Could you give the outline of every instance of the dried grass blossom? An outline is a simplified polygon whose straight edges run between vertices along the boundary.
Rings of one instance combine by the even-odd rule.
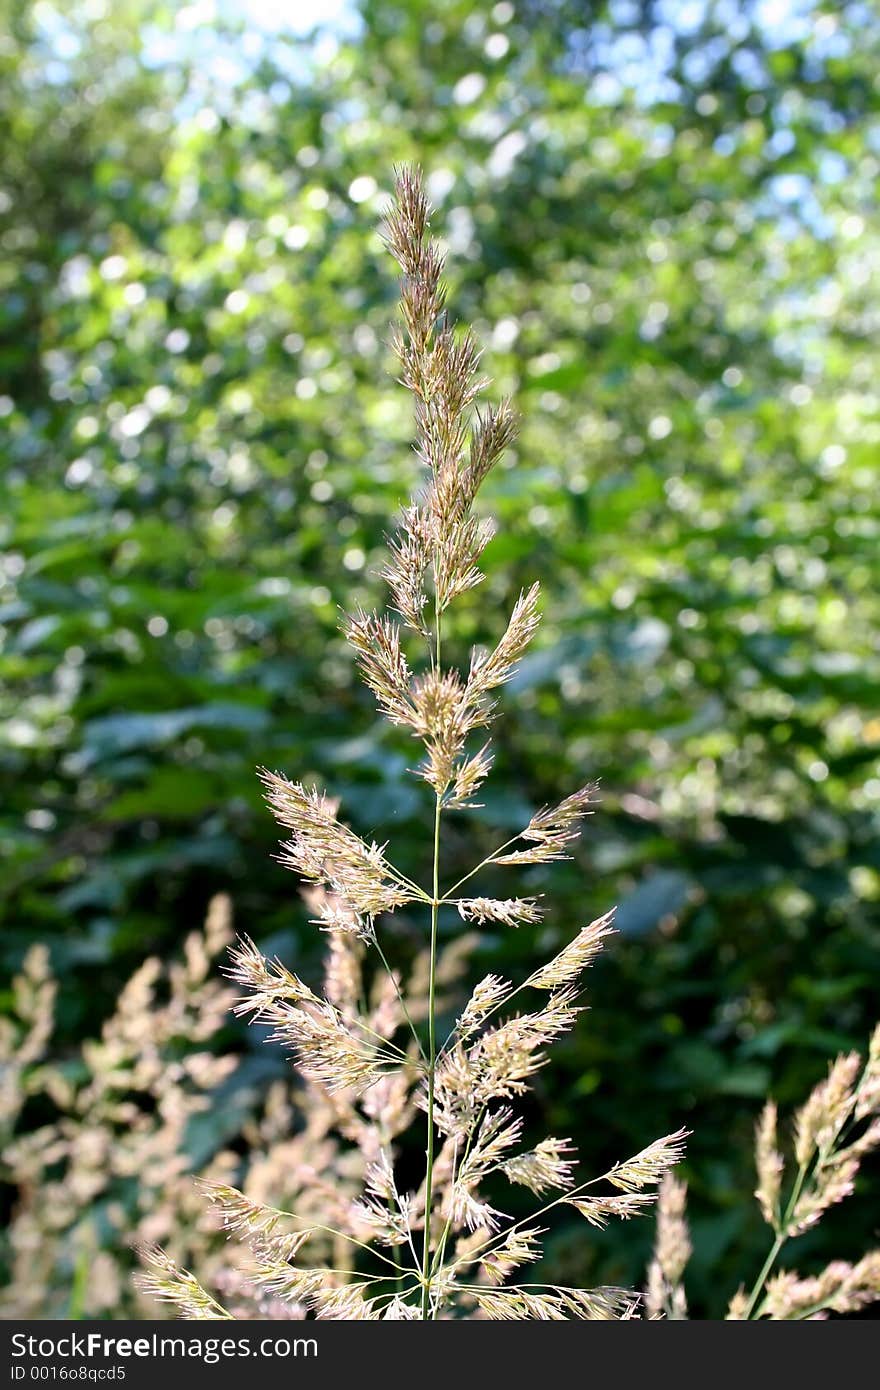
[[[484,870],[546,864],[568,858],[597,797],[591,782],[534,813],[522,830],[442,889],[444,815],[467,812],[492,766],[488,731],[497,715],[498,692],[513,676],[539,626],[539,585],[521,591],[495,647],[476,647],[460,665],[449,665],[443,619],[452,602],[482,582],[481,558],[494,533],[493,523],[474,509],[479,490],[517,433],[511,402],[478,404],[486,385],[474,337],[456,329],[447,315],[442,253],[429,234],[430,212],[419,171],[403,168],[384,227],[385,244],[400,266],[400,323],[393,336],[401,382],[412,396],[421,480],[390,541],[383,575],[391,598],[387,613],[357,611],[343,618],[342,630],[382,715],[421,746],[417,773],[433,794],[430,882],[421,886],[396,867],[386,845],[355,834],[327,793],[262,769],[266,800],[285,835],[278,858],[310,887],[310,908],[332,945],[323,995],[243,937],[231,954],[230,975],[245,992],[235,1006],[240,1015],[269,1024],[358,1156],[359,1191],[322,1209],[281,1208],[221,1181],[207,1190],[225,1231],[247,1247],[251,1282],[279,1304],[320,1319],[622,1320],[642,1315],[686,1317],[683,1275],[690,1249],[683,1186],[674,1176],[687,1133],[679,1127],[596,1177],[581,1179],[570,1140],[551,1136],[523,1148],[522,1121],[513,1110],[548,1060],[548,1050],[580,1017],[583,977],[614,929],[611,912],[580,928],[556,954],[517,985],[490,974],[476,985],[445,1041],[436,1034],[445,966],[437,935],[441,909],[455,910],[466,924],[528,930],[543,914],[536,897],[462,895],[460,890]],[[878,1138],[876,1127],[852,1141],[845,1137],[850,1120],[877,1109],[877,1047],[860,1081],[857,1057],[842,1057],[796,1118],[797,1177],[784,1211],[779,1197],[782,1173],[772,1108],[765,1112],[758,1137],[759,1201],[779,1247],[850,1192],[861,1156]],[[615,1288],[575,1289],[528,1279],[555,1208],[577,1212],[591,1228],[639,1216],[657,1204],[658,1240],[645,1294]],[[732,1316],[777,1315],[779,1309],[859,1308],[876,1284],[876,1256],[854,1266],[834,1265],[813,1282],[765,1270],[750,1297],[735,1300]],[[141,1284],[189,1318],[233,1316],[184,1266],[151,1248]],[[426,970],[406,981],[388,963],[387,917],[401,910],[424,913]],[[414,1126],[424,1129],[426,1165],[417,1186],[402,1187],[397,1174],[401,1139]],[[502,1209],[507,1185],[528,1189],[540,1202],[531,1217],[516,1220]],[[384,982],[363,998],[363,954],[377,959]]]

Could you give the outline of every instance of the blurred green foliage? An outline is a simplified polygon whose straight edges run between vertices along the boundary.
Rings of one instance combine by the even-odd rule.
[[[392,840],[403,865],[425,872],[427,799],[407,771],[410,748],[378,723],[336,629],[338,604],[376,603],[385,528],[415,479],[408,408],[385,343],[396,287],[375,231],[394,161],[422,162],[449,248],[451,303],[483,340],[495,391],[513,394],[525,419],[519,447],[485,490],[501,531],[487,554],[489,577],[459,618],[459,644],[497,635],[518,586],[542,579],[546,614],[535,648],[506,694],[485,808],[449,832],[448,862],[590,778],[600,778],[605,798],[573,863],[519,884],[554,903],[541,935],[485,936],[486,959],[515,972],[616,900],[622,934],[592,977],[591,1010],[538,1089],[553,1132],[573,1135],[589,1164],[619,1157],[682,1122],[694,1128],[688,1167],[696,1229],[694,1311],[717,1313],[766,1241],[751,1200],[750,1133],[763,1095],[799,1100],[837,1048],[862,1043],[877,1007],[880,877],[877,306],[880,13],[868,3],[763,5],[527,0],[477,8],[463,0],[365,0],[338,32],[296,37],[213,20],[203,5],[4,3],[0,57],[0,413],[2,417],[2,953],[11,968],[33,938],[46,939],[65,982],[61,1023],[71,1047],[147,951],[172,948],[218,888],[233,892],[240,927],[307,965],[320,950],[291,878],[269,861],[275,831],[256,794],[255,763],[328,783],[359,831]],[[637,1223],[601,1236],[563,1229],[552,1257],[578,1280],[635,1278],[651,1232]],[[880,1219],[876,1184],[857,1230],[828,1218],[798,1257],[856,1254]],[[388,928],[401,951],[425,929],[416,917]]]

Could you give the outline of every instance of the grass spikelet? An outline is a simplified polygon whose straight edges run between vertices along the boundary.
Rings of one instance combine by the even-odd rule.
[[[607,1175],[608,1182],[627,1194],[658,1186],[667,1172],[680,1161],[684,1153],[684,1144],[688,1131],[681,1129],[674,1133],[657,1140],[631,1158],[613,1167]]]
[[[676,1180],[672,1173],[666,1173],[661,1184],[657,1206],[657,1220],[654,1253],[649,1269],[645,1301],[646,1311],[649,1318],[665,1317],[671,1320],[687,1319],[687,1303],[683,1280],[684,1273],[692,1252],[692,1248],[686,1214],[686,1185]]]
[[[159,1300],[173,1305],[180,1316],[190,1320],[231,1320],[232,1315],[223,1308],[202,1286],[191,1272],[178,1266],[157,1246],[143,1246],[137,1251],[145,1270],[135,1277],[136,1285],[144,1292]]]
[[[612,925],[614,913],[610,912],[582,929],[574,939],[555,957],[528,978],[526,984],[533,988],[554,990],[573,984],[584,970],[589,967],[602,948],[604,942],[613,931]]]

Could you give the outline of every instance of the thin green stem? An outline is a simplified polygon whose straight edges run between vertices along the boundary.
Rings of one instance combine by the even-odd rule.
[[[341,1239],[359,1248],[388,1265],[396,1272],[399,1268],[398,1264],[373,1246],[367,1244],[338,1229],[324,1225],[312,1223],[308,1223],[310,1230],[320,1231]],[[298,1217],[295,1213],[286,1212],[280,1214],[305,1224],[305,1218]]]
[[[831,1301],[824,1301],[809,1306],[809,1307],[799,1310],[796,1315],[792,1315],[789,1320],[806,1320],[812,1318],[817,1314],[832,1308]]]
[[[428,1016],[428,1079],[425,1205],[421,1311],[423,1321],[432,1317],[431,1300],[431,1237],[435,1135],[434,1116],[436,1069],[437,1061],[435,1003],[437,940],[440,895],[439,878],[440,825],[442,809],[442,791],[436,788],[433,842],[433,849]],[[436,568],[435,564],[435,650],[433,654],[436,670],[440,671],[441,655],[441,613],[436,588]]]
[[[435,803],[433,865],[434,898],[431,909],[430,968],[429,981],[428,1018],[429,1037],[428,1044],[428,1090],[425,1211],[423,1262],[422,1317],[427,1320],[430,1315],[430,1275],[431,1225],[433,1186],[434,1142],[435,1138],[434,1113],[436,1066],[436,1034],[435,1001],[437,938],[439,910],[438,893],[441,799],[438,794]]]
[[[407,1287],[401,1286],[390,1292],[384,1292],[375,1296],[371,1301],[378,1305],[381,1299],[386,1305],[393,1302],[397,1298],[404,1299],[411,1294],[417,1291],[419,1284],[414,1282],[411,1286]]]
[[[415,1247],[412,1234],[407,1225],[407,1243],[413,1258],[413,1266],[409,1273],[421,1282],[420,1265],[420,1259]]]
[[[482,1028],[486,1021],[501,1008],[506,1007],[512,999],[528,985],[529,981],[524,981],[518,986],[512,988],[510,994],[506,995],[494,1005],[483,1013],[480,1017],[478,1026]],[[458,1027],[457,1021],[447,1035],[440,1049],[440,1056],[445,1053]]]
[[[488,1237],[479,1245],[472,1248],[464,1255],[457,1258],[449,1267],[449,1272],[453,1273],[459,1266],[480,1262],[491,1252],[495,1245],[503,1242],[515,1231],[528,1224],[537,1220],[555,1207],[568,1201],[587,1189],[609,1179],[617,1165],[596,1177],[566,1189],[558,1196],[528,1216],[521,1218],[505,1228]]]
[[[353,1020],[361,1031],[380,1042],[383,1048],[390,1049],[391,1053],[397,1053],[401,1063],[409,1060],[406,1051],[364,1023],[360,1017]],[[346,1017],[341,1011],[337,1011],[341,1020],[346,1023]]]
[[[751,1291],[744,1315],[745,1321],[752,1318],[768,1277],[784,1244],[789,1237],[789,1228],[793,1212],[802,1190],[809,1167],[809,1163],[803,1163],[800,1168],[784,1215],[770,1251]]]
[[[770,1251],[763,1265],[751,1292],[744,1316],[746,1320],[751,1319],[756,1305],[768,1277],[773,1267],[787,1236],[783,1232],[777,1234]]]
[[[503,843],[448,889],[441,898],[441,902],[448,902],[459,888],[477,874],[480,870],[488,865],[500,853],[521,838],[522,834],[518,833]]]
[[[372,1054],[361,1052],[361,1056],[373,1062],[378,1066],[389,1066],[399,1070],[403,1064],[410,1061],[406,1054],[396,1047],[394,1052],[387,1051],[377,1048]],[[389,1046],[386,1041],[385,1046]]]
[[[778,1233],[750,1294],[744,1317],[749,1320],[754,1316],[760,1316],[763,1305],[759,1306],[760,1296],[781,1249],[790,1236],[790,1226],[794,1211],[801,1194],[810,1166],[809,1160],[801,1165]],[[839,1141],[851,1128],[851,1116],[848,1116],[824,1149],[818,1153],[816,1160],[818,1170],[837,1152]],[[857,1099],[868,1073],[867,1063],[852,1100]],[[820,1304],[798,1316],[809,1316],[811,1312],[820,1311],[824,1305]]]
[[[364,1033],[377,1040],[382,1045],[377,1051],[377,1057],[384,1047],[391,1050],[386,1055],[388,1061],[398,1063],[391,1053],[396,1053],[401,1061],[409,1061],[408,1054],[389,1039],[366,1024],[361,1016],[352,1017],[345,1014],[343,1010],[334,1005],[330,1004],[337,1019],[342,1026],[348,1028],[352,1022]],[[368,1007],[362,990],[360,1000],[361,1012],[366,1013]],[[387,972],[391,973],[383,955],[382,957]],[[379,945],[373,937],[374,944]]]
[[[453,1173],[453,1183],[456,1179],[456,1175],[460,1176],[463,1171],[472,1148],[473,1142],[486,1111],[485,1105],[477,1117],[469,1134],[463,1155],[457,1164],[454,1160]],[[452,1206],[450,1202],[450,1210],[438,1246],[431,1273],[436,1276],[442,1269],[443,1260],[446,1246],[452,1223]]]

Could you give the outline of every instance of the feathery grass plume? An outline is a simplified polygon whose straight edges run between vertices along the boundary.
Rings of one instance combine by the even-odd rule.
[[[758,1182],[755,1194],[765,1221],[775,1230],[779,1231],[780,1215],[779,1206],[784,1167],[784,1159],[777,1146],[777,1106],[769,1099],[765,1106],[756,1130],[755,1153]]]
[[[623,1192],[630,1193],[657,1186],[673,1166],[680,1161],[684,1153],[684,1142],[688,1133],[685,1129],[680,1129],[674,1133],[657,1140],[629,1159],[615,1165],[606,1175],[609,1183]]]
[[[682,1158],[688,1131],[681,1129],[656,1141],[629,1159],[615,1164],[598,1178],[579,1185],[558,1200],[578,1211],[588,1223],[603,1230],[611,1219],[626,1220],[641,1213],[656,1202],[659,1189],[671,1170]],[[604,1181],[618,1190],[614,1195],[592,1194],[588,1189]]]
[[[501,1169],[511,1182],[528,1187],[536,1196],[542,1196],[546,1191],[571,1187],[573,1182],[572,1173],[574,1163],[566,1155],[575,1152],[568,1139],[561,1140],[550,1136],[543,1140],[532,1150],[517,1155],[501,1164]]]
[[[471,1137],[461,1160],[454,1171],[454,1178],[448,1190],[448,1207],[453,1221],[458,1228],[464,1227],[471,1231],[483,1230],[496,1231],[504,1214],[475,1197],[475,1193],[491,1172],[504,1167],[500,1159],[507,1149],[519,1142],[522,1129],[522,1119],[513,1118],[510,1108],[502,1107],[494,1113],[486,1113]]]
[[[602,1288],[589,1291],[546,1286],[539,1291],[522,1285],[506,1289],[472,1289],[473,1296],[482,1312],[491,1320],[567,1320],[571,1318],[587,1320],[620,1320],[630,1315],[637,1303],[637,1298],[622,1289]]]
[[[764,1305],[765,1316],[774,1319],[825,1319],[829,1312],[840,1315],[859,1311],[880,1297],[880,1251],[873,1251],[854,1265],[844,1261],[833,1261],[816,1277],[802,1279],[790,1271],[780,1272],[768,1281]]]
[[[57,985],[51,974],[48,949],[39,942],[28,950],[19,973],[12,980],[14,1018],[0,1018],[0,1134],[11,1135],[16,1120],[30,1092],[39,1088],[39,1079],[33,1075],[33,1069],[42,1059],[53,1030]]]
[[[412,698],[411,685],[412,675],[401,645],[400,627],[390,618],[359,612],[344,619],[344,631],[349,642],[358,654],[358,664],[365,682],[375,695],[380,708],[392,722],[405,725],[416,725],[418,714]]]
[[[821,1155],[831,1149],[854,1108],[853,1088],[862,1060],[855,1052],[839,1056],[830,1068],[826,1080],[816,1086],[806,1102],[797,1113],[795,1120],[795,1159],[800,1166],[806,1164],[815,1153]]]
[[[488,1253],[480,1262],[479,1269],[493,1285],[501,1285],[518,1269],[525,1265],[540,1260],[542,1253],[539,1237],[544,1233],[543,1229],[511,1229],[504,1237],[501,1243]]]
[[[488,744],[472,755],[466,757],[457,764],[453,783],[444,795],[444,805],[446,809],[472,809],[480,804],[471,800],[491,771],[493,759]]]
[[[310,1003],[317,1005],[321,1002],[316,994],[277,960],[268,961],[249,937],[241,936],[229,950],[229,965],[225,972],[229,978],[248,989],[248,993],[234,1002],[234,1012],[240,1016],[252,1015],[256,1020],[279,1022],[286,1018],[291,1004]]]
[[[744,1287],[740,1286],[734,1295],[730,1299],[726,1316],[726,1320],[749,1320],[749,1300],[748,1295]]]
[[[1,1037],[4,1066],[18,1067],[20,1099],[34,1099],[43,1118],[38,1129],[28,1128],[30,1113],[7,1117],[16,1128],[0,1148],[0,1171],[12,1198],[10,1218],[3,1236],[4,1287],[0,1293],[0,1314],[8,1318],[170,1315],[176,1309],[134,1289],[135,1248],[159,1244],[178,1269],[198,1270],[198,1280],[237,1319],[307,1316],[305,1304],[277,1297],[255,1279],[252,1245],[259,1237],[216,1221],[192,1175],[191,1130],[203,1113],[234,1096],[226,1146],[207,1153],[197,1176],[222,1188],[239,1191],[252,1213],[275,1206],[297,1210],[296,1231],[266,1237],[289,1258],[307,1228],[311,1257],[342,1268],[354,1246],[322,1228],[343,1226],[356,1238],[351,1209],[379,1141],[389,1142],[411,1122],[414,1109],[397,1076],[378,1082],[362,1110],[354,1097],[328,1093],[318,1085],[273,1081],[262,1098],[223,1047],[234,992],[215,976],[215,958],[232,940],[230,900],[219,894],[212,900],[203,929],[188,935],[179,958],[145,961],[122,992],[115,1011],[76,1058],[52,1053],[52,1001],[57,988],[43,952],[31,952],[22,969],[33,981],[17,993],[20,1012]],[[354,980],[361,943],[348,933],[329,936],[324,991],[342,1011],[344,990],[360,1029],[375,1023],[375,1009],[360,1019],[361,986]],[[463,966],[460,959],[440,966],[450,979]],[[42,1044],[32,1027],[38,994]],[[250,945],[251,966],[268,968]],[[262,982],[248,974],[256,991]]]
[[[657,1194],[652,1192],[636,1192],[607,1196],[587,1196],[567,1198],[567,1204],[576,1210],[592,1225],[599,1229],[605,1229],[612,1219],[627,1220],[633,1216],[640,1215],[657,1200]]]
[[[537,606],[540,586],[536,582],[530,590],[519,595],[504,634],[493,651],[475,650],[472,654],[467,686],[470,705],[478,705],[487,692],[509,681],[515,672],[517,663],[525,652],[539,624]]]
[[[187,935],[180,958],[145,960],[122,991],[113,1014],[103,1022],[99,1036],[83,1043],[78,1056],[56,1055],[52,1042],[54,1001],[59,991],[43,947],[31,949],[22,970],[29,983],[15,990],[19,1019],[0,1040],[1,1072],[17,1075],[18,1104],[33,1097],[43,1118],[38,1129],[27,1129],[29,1114],[6,1114],[8,1129],[0,1150],[3,1182],[10,1190],[11,1210],[2,1246],[7,1278],[0,1297],[0,1315],[13,1318],[54,1317],[144,1316],[150,1304],[134,1296],[130,1278],[134,1263],[131,1246],[161,1240],[174,1259],[213,1275],[222,1240],[203,1230],[204,1209],[189,1175],[187,1132],[194,1119],[213,1104],[217,1087],[230,1084],[239,1060],[222,1052],[214,1040],[226,1023],[233,994],[214,977],[214,959],[232,938],[230,900],[219,894],[211,901],[203,929]],[[219,1176],[228,1156],[220,1152],[207,1157],[204,1170]],[[74,1277],[75,1271],[88,1269],[88,1279]],[[242,1113],[244,1126],[254,1116]]]
[[[577,936],[556,956],[529,977],[526,983],[533,988],[554,990],[574,983],[585,968],[589,967],[602,948],[604,941],[612,932],[613,910],[581,929]]]
[[[382,848],[374,842],[368,844],[337,819],[335,805],[323,794],[290,781],[281,775],[264,769],[259,773],[266,789],[267,801],[280,825],[293,831],[292,838],[281,845],[280,862],[298,872],[304,879],[326,887],[359,918],[365,919],[361,934],[369,938],[373,916],[391,911],[419,897],[386,860]]]
[[[274,1244],[253,1242],[253,1267],[251,1277],[255,1285],[281,1300],[307,1309],[314,1294],[323,1289],[327,1277],[324,1271],[297,1267],[290,1264],[288,1252],[276,1248]]]
[[[742,1285],[729,1301],[728,1320],[816,1319],[855,1312],[880,1298],[880,1250],[871,1251],[855,1264],[834,1260],[817,1275],[802,1277],[791,1269],[775,1269],[786,1244],[815,1225],[830,1207],[852,1195],[861,1160],[880,1145],[880,1088],[876,1085],[880,1055],[880,1029],[874,1029],[866,1062],[855,1053],[840,1055],[829,1067],[828,1075],[814,1089],[794,1117],[792,1148],[794,1170],[785,1184],[786,1164],[779,1144],[777,1105],[767,1101],[755,1130],[756,1198],[763,1217],[774,1233],[771,1248],[750,1290]],[[682,1279],[691,1249],[685,1215],[685,1186],[667,1176],[661,1189],[654,1257],[647,1273],[646,1308],[650,1317],[687,1318],[687,1307]]]
[[[303,1075],[324,1085],[330,1093],[346,1089],[363,1091],[378,1081],[383,1066],[399,1067],[399,1057],[358,1036],[339,1015],[334,1006],[327,1001],[322,1006],[312,1009],[288,1009],[277,1021],[270,1040],[282,1043],[293,1051]]]
[[[530,842],[529,848],[494,855],[490,862],[498,864],[516,864],[521,865],[553,862],[570,857],[567,851],[579,835],[579,822],[590,812],[589,807],[595,799],[597,789],[594,784],[583,788],[567,797],[556,807],[543,809],[534,815],[524,829],[516,838]]]
[[[610,914],[585,927],[547,963],[516,986],[491,975],[478,984],[445,1042],[436,1036],[446,964],[437,944],[440,911],[455,909],[465,922],[526,928],[541,919],[535,898],[459,893],[484,867],[542,864],[568,857],[595,795],[590,785],[535,813],[521,833],[473,866],[455,866],[456,883],[445,890],[443,817],[467,811],[492,765],[484,728],[495,718],[497,692],[511,679],[538,627],[538,583],[521,591],[499,640],[451,665],[443,619],[452,601],[481,582],[480,558],[495,529],[475,508],[479,490],[516,434],[512,405],[477,405],[485,383],[473,335],[456,330],[445,313],[442,256],[429,235],[430,212],[419,173],[402,169],[384,237],[401,270],[401,324],[394,337],[402,382],[413,398],[416,454],[424,473],[415,495],[402,512],[383,573],[390,590],[391,612],[356,612],[343,619],[342,630],[383,716],[421,744],[423,755],[415,771],[433,794],[430,881],[420,886],[396,868],[383,846],[341,823],[335,801],[277,772],[261,771],[269,807],[287,833],[279,858],[308,883],[317,922],[335,941],[323,997],[245,940],[233,950],[231,973],[252,997],[237,1001],[238,1013],[270,1023],[312,1088],[338,1108],[338,1130],[368,1158],[360,1195],[318,1219],[284,1203],[299,1227],[332,1235],[333,1261],[300,1268],[297,1243],[278,1244],[283,1210],[272,1194],[245,1194],[227,1182],[212,1191],[230,1230],[252,1244],[258,1285],[269,1294],[318,1318],[421,1320],[468,1315],[488,1318],[583,1319],[632,1317],[640,1296],[616,1289],[581,1290],[505,1280],[540,1257],[543,1228],[505,1216],[494,1191],[515,1182],[540,1196],[557,1192],[535,1215],[578,1200],[594,1223],[630,1215],[654,1198],[647,1192],[682,1155],[683,1130],[668,1136],[603,1175],[618,1194],[597,1199],[573,1183],[574,1155],[567,1140],[549,1137],[519,1153],[523,1125],[510,1108],[548,1061],[547,1048],[577,1021],[579,980],[610,932]],[[382,918],[401,908],[424,910],[427,969],[404,982],[387,958],[394,951]],[[396,1170],[402,1126],[425,1124],[425,1167],[414,1188],[401,1187]],[[503,1016],[507,1004],[528,989],[539,1002]],[[364,976],[374,981],[372,1003],[361,1007]],[[446,954],[469,950],[470,933]]]
[[[759,1317],[768,1307],[766,1298],[761,1302],[762,1289],[784,1244],[815,1225],[827,1210],[852,1194],[862,1159],[880,1144],[880,1094],[876,1086],[877,1052],[875,1031],[865,1064],[857,1053],[842,1054],[830,1065],[827,1077],[814,1088],[804,1105],[796,1113],[794,1125],[794,1159],[797,1169],[787,1193],[781,1196],[782,1158],[767,1148],[772,1141],[769,1121],[759,1127],[755,1156],[759,1174],[758,1196],[762,1212],[776,1234],[768,1259],[750,1297],[750,1311]],[[768,1184],[772,1201],[767,1203],[765,1190]]]
[[[201,1285],[191,1272],[178,1266],[158,1247],[143,1246],[138,1252],[145,1271],[135,1276],[135,1283],[144,1293],[170,1304],[183,1316],[190,1320],[232,1320],[232,1315],[215,1300]]]
[[[504,1003],[513,991],[512,984],[490,973],[477,984],[464,1010],[457,1021],[454,1032],[463,1040],[471,1036],[482,1024],[488,1014]]]
[[[525,924],[532,924],[540,920],[542,912],[534,899],[515,899],[497,900],[481,897],[469,899],[458,899],[457,909],[461,917],[467,921],[475,921],[482,924],[487,921],[514,926]]]
[[[363,919],[337,896],[319,885],[311,885],[303,888],[300,894],[316,915],[309,920],[322,930],[340,937],[351,938],[358,938],[362,941],[369,939],[369,931],[365,929]],[[334,949],[346,949],[344,941],[336,940]]]
[[[668,1172],[661,1183],[657,1207],[657,1218],[654,1255],[649,1268],[645,1299],[646,1312],[649,1318],[666,1318],[672,1320],[687,1319],[687,1301],[682,1279],[692,1251],[688,1225],[685,1214],[687,1189],[685,1184],[678,1181]]]
[[[870,1115],[880,1115],[880,1024],[876,1024],[869,1043],[868,1058],[858,1087],[854,1112],[855,1119],[859,1121]]]
[[[250,1198],[230,1184],[204,1179],[198,1183],[200,1190],[219,1209],[223,1229],[228,1232],[241,1232],[249,1236],[269,1237],[276,1233],[278,1225],[286,1220],[289,1214]],[[283,1238],[283,1248],[287,1258],[293,1258],[313,1232],[307,1229]]]

